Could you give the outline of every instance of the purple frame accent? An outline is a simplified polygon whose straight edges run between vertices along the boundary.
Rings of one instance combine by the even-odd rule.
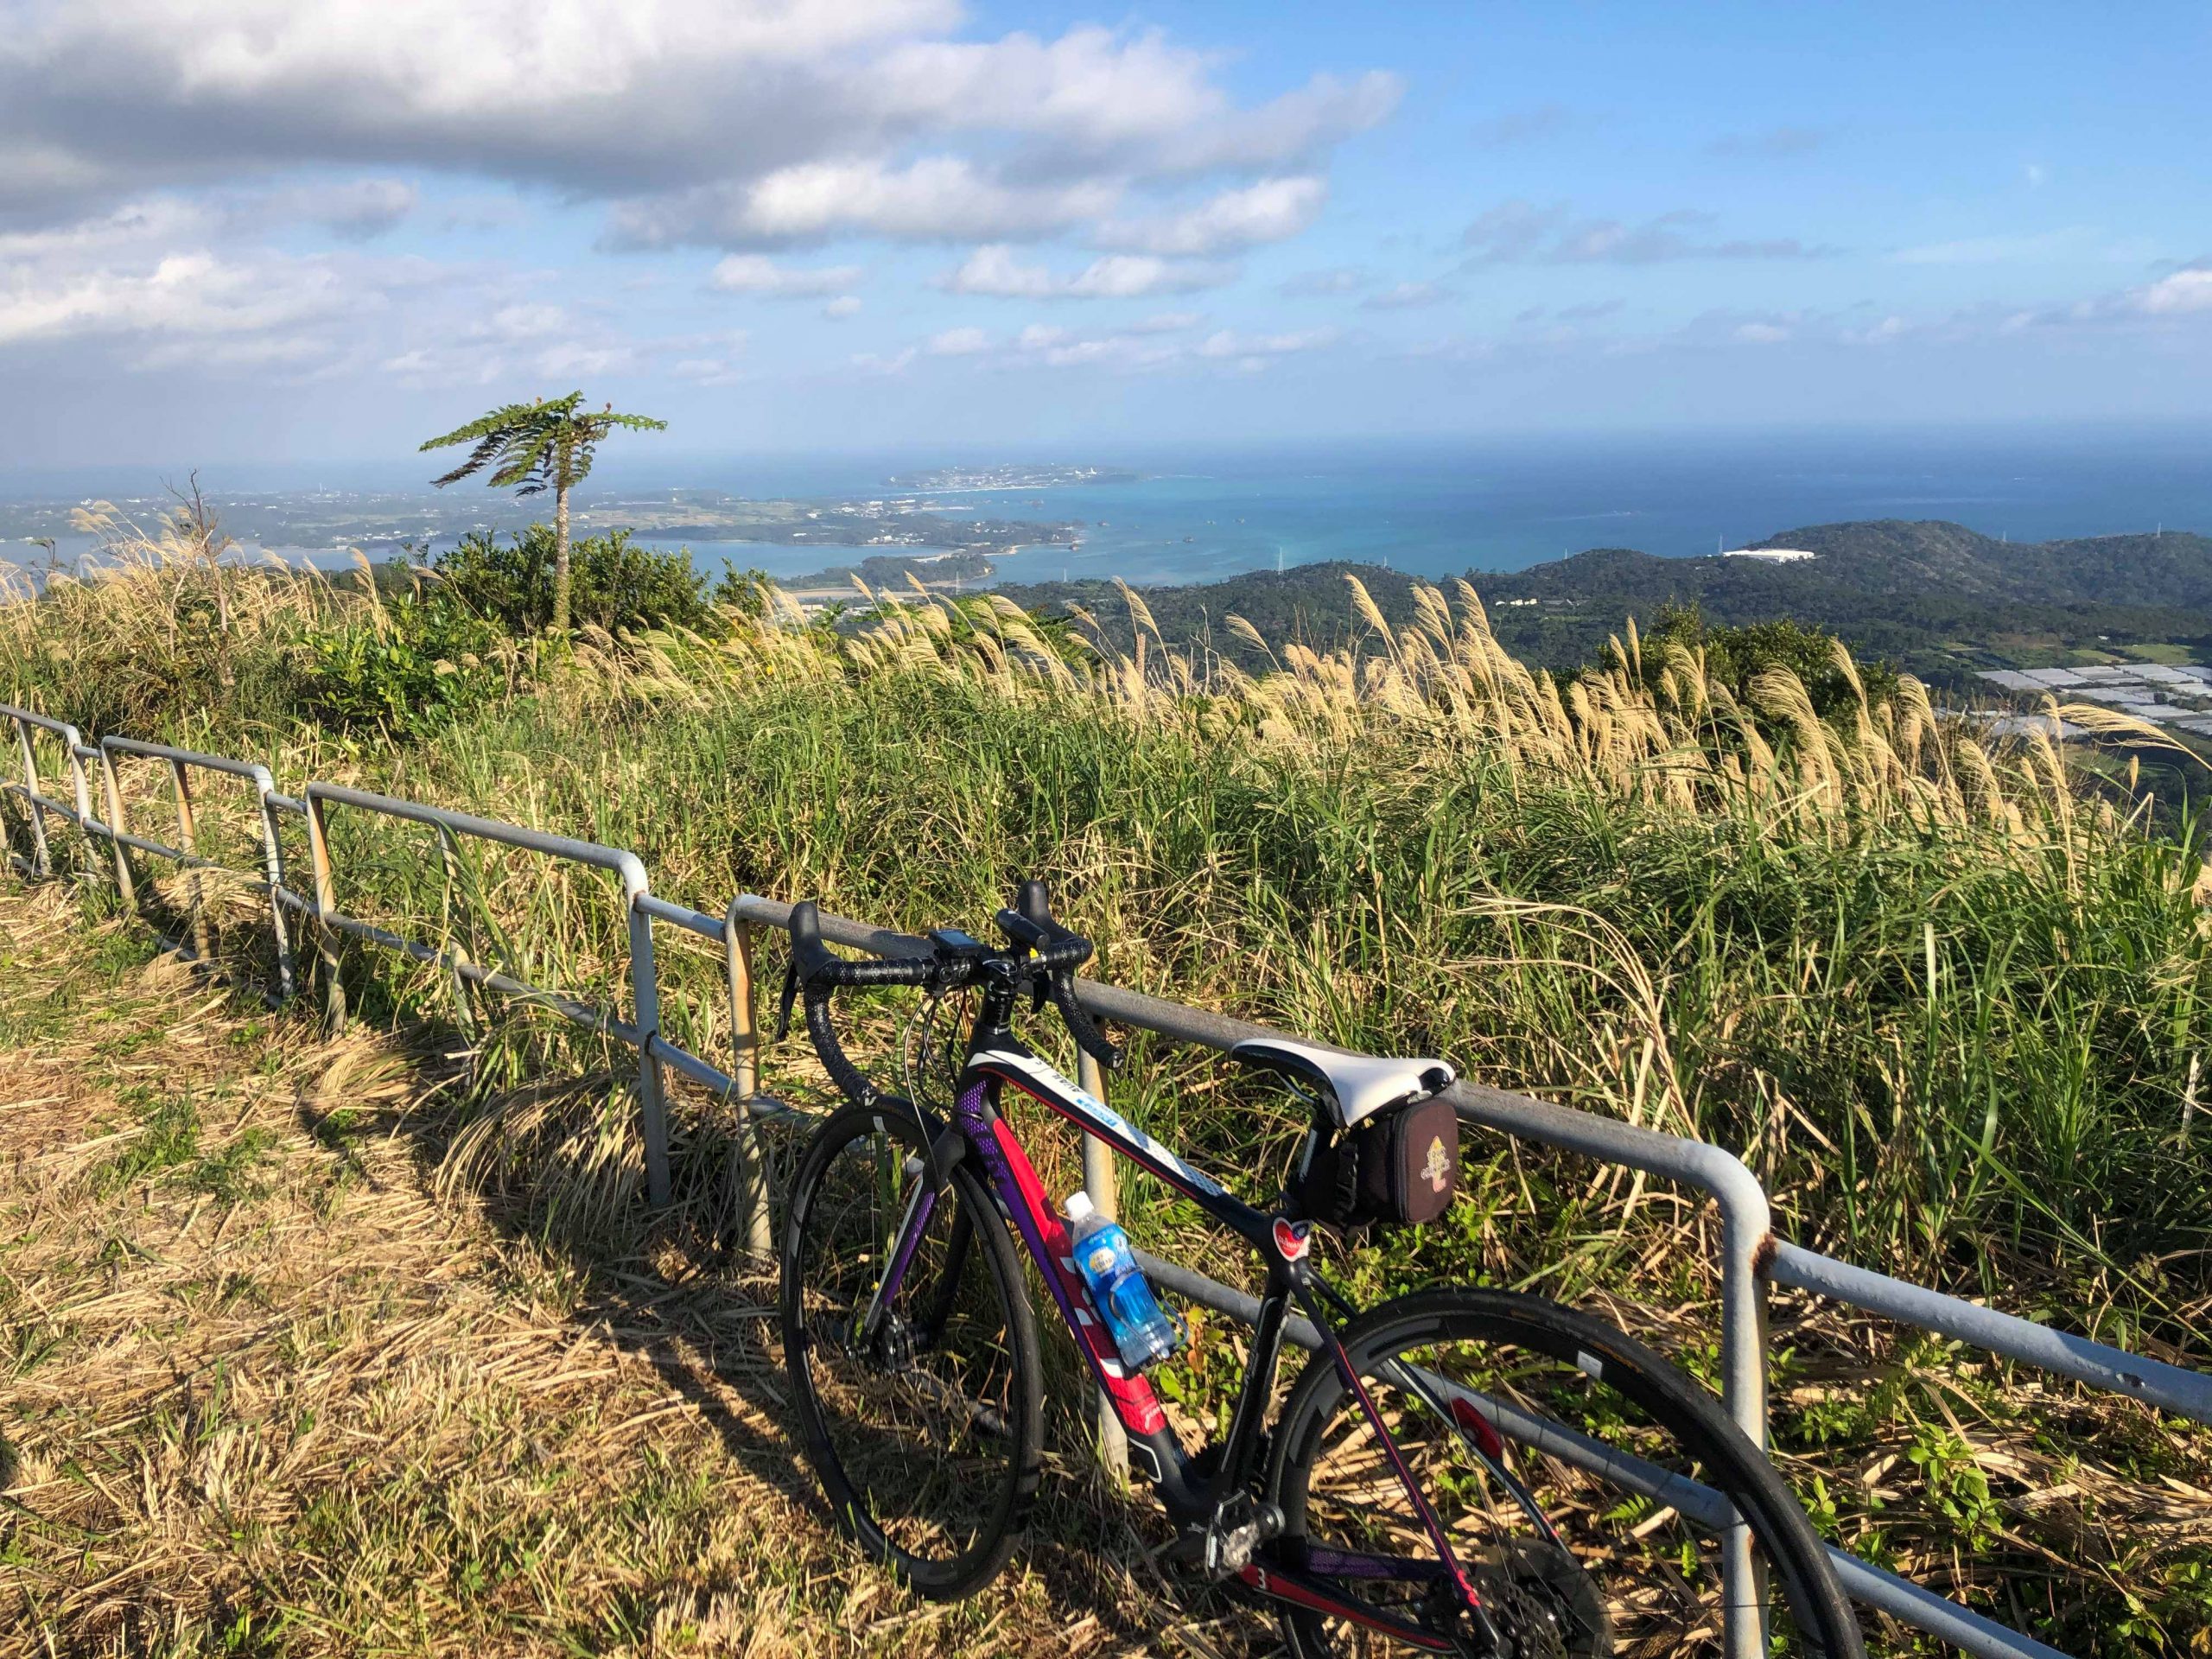
[[[936,1192],[925,1188],[912,1212],[906,1231],[898,1244],[890,1268],[878,1290],[878,1308],[886,1309],[895,1300],[935,1208]]]

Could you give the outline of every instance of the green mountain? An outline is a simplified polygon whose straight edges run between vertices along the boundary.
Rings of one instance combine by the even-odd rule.
[[[1787,530],[1756,545],[1810,551],[1814,559],[1782,563],[1738,556],[1662,557],[1628,549],[1601,548],[1516,572],[1467,573],[1502,642],[1529,661],[1560,668],[1593,660],[1630,615],[1647,627],[1667,605],[1697,605],[1713,622],[1742,624],[1789,617],[1835,632],[1860,651],[1941,682],[1963,680],[1979,668],[2105,659],[2151,652],[2212,654],[2212,538],[2186,531],[2010,543],[1948,521],[1878,520]],[[1379,567],[1330,563],[1242,575],[1218,583],[1146,589],[1145,602],[1170,640],[1206,644],[1249,665],[1258,656],[1226,632],[1224,618],[1240,614],[1270,639],[1297,638],[1317,645],[1341,645],[1361,633],[1344,577],[1355,573],[1394,622],[1411,617],[1411,577]],[[1126,640],[1127,609],[1109,583],[1012,586],[1003,591],[1024,607],[1084,605]]]

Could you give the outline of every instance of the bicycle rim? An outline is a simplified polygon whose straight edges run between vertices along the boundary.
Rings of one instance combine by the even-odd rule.
[[[944,1599],[972,1592],[997,1572],[1011,1547],[1011,1533],[1039,1480],[1040,1400],[1033,1326],[1011,1243],[994,1202],[970,1172],[957,1167],[942,1193],[925,1195],[918,1125],[893,1108],[843,1109],[818,1130],[803,1161],[786,1230],[781,1310],[786,1360],[806,1448],[840,1522],[868,1550],[924,1594]],[[887,1269],[918,1205],[924,1217],[893,1297],[880,1296]]]
[[[1597,1659],[1597,1656],[1721,1652],[1726,1610],[1723,1534],[1732,1514],[1741,1514],[1753,1533],[1755,1586],[1764,1586],[1764,1654],[1860,1659],[1859,1633],[1809,1524],[1771,1465],[1736,1431],[1708,1394],[1631,1338],[1569,1308],[1499,1292],[1439,1292],[1403,1298],[1358,1319],[1343,1335],[1354,1372],[1438,1519],[1505,1653],[1521,1659]],[[1284,1618],[1291,1650],[1303,1659],[1414,1651],[1489,1652],[1487,1635],[1466,1611],[1360,1399],[1325,1357],[1302,1376],[1285,1412],[1271,1483],[1287,1523],[1276,1555],[1325,1591],[1400,1621],[1421,1637],[1389,1636],[1352,1618],[1295,1607]]]

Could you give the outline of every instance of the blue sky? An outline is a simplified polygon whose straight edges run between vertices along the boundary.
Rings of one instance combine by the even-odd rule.
[[[2199,6],[1184,5],[1154,12],[925,0],[588,3],[582,0],[0,0],[0,437],[15,467],[390,456],[494,401],[574,388],[671,419],[671,453],[957,446],[1088,452],[1122,444],[1524,432],[1699,431],[1825,424],[2202,423],[2212,415],[2212,118],[2204,98],[2212,15]]]

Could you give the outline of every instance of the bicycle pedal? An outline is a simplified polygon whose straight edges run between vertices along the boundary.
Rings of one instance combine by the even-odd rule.
[[[1249,1563],[1259,1547],[1281,1535],[1286,1522],[1280,1507],[1242,1495],[1224,1503],[1205,1526],[1190,1528],[1178,1541],[1177,1558],[1196,1567],[1210,1580],[1218,1580],[1236,1575]]]

